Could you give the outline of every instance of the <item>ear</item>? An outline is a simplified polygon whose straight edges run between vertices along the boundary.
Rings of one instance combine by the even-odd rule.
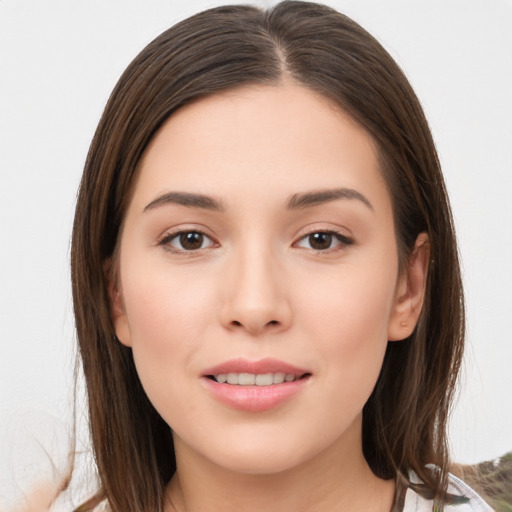
[[[388,341],[396,341],[404,339],[411,335],[415,328],[423,306],[425,293],[430,255],[430,248],[428,235],[425,233],[420,233],[416,241],[407,266],[402,273],[398,280],[394,305],[390,318],[388,328]]]
[[[111,260],[107,260],[104,267],[108,282],[108,287],[110,303],[110,310],[116,336],[117,340],[126,346],[131,346],[131,332],[124,304],[123,299],[121,285],[118,275],[117,269],[113,268],[113,264]]]

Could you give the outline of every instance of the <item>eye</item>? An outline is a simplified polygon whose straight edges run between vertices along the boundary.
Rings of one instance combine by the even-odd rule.
[[[309,249],[320,252],[343,247],[353,244],[353,240],[337,232],[331,231],[317,231],[309,234],[301,238],[296,244],[299,247]]]
[[[200,231],[182,231],[165,236],[159,243],[159,245],[166,246],[170,250],[178,252],[190,252],[211,247],[215,244],[212,239]]]

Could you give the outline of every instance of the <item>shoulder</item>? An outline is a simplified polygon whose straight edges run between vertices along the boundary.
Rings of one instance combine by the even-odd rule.
[[[411,484],[407,490],[404,501],[403,512],[493,512],[493,510],[476,492],[460,479],[449,473],[448,493],[451,498],[451,502],[444,505],[444,507],[439,507],[427,493],[422,492],[422,483],[413,472],[410,476]]]

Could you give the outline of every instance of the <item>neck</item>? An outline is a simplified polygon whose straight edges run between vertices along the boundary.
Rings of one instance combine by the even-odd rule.
[[[240,512],[281,512],[288,509],[297,512],[368,511],[387,512],[391,510],[395,487],[394,482],[381,480],[374,475],[365,460],[362,451],[360,421],[346,435],[321,453],[295,467],[273,474],[258,474],[238,473],[222,467],[203,457],[186,445],[176,435],[175,444],[178,471],[167,488],[166,512],[176,511],[183,512]]]

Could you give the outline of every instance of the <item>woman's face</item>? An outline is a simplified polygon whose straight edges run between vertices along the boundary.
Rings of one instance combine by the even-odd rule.
[[[303,87],[287,84],[278,86],[243,87],[202,99],[179,110],[164,124],[145,152],[122,230],[117,279],[113,292],[113,313],[118,339],[132,348],[137,370],[150,401],[173,430],[178,460],[185,453],[225,468],[246,473],[271,473],[291,468],[335,450],[348,456],[361,453],[361,411],[379,375],[388,339],[397,339],[410,333],[400,320],[402,299],[391,201],[379,169],[375,147],[368,134],[326,99]]]

